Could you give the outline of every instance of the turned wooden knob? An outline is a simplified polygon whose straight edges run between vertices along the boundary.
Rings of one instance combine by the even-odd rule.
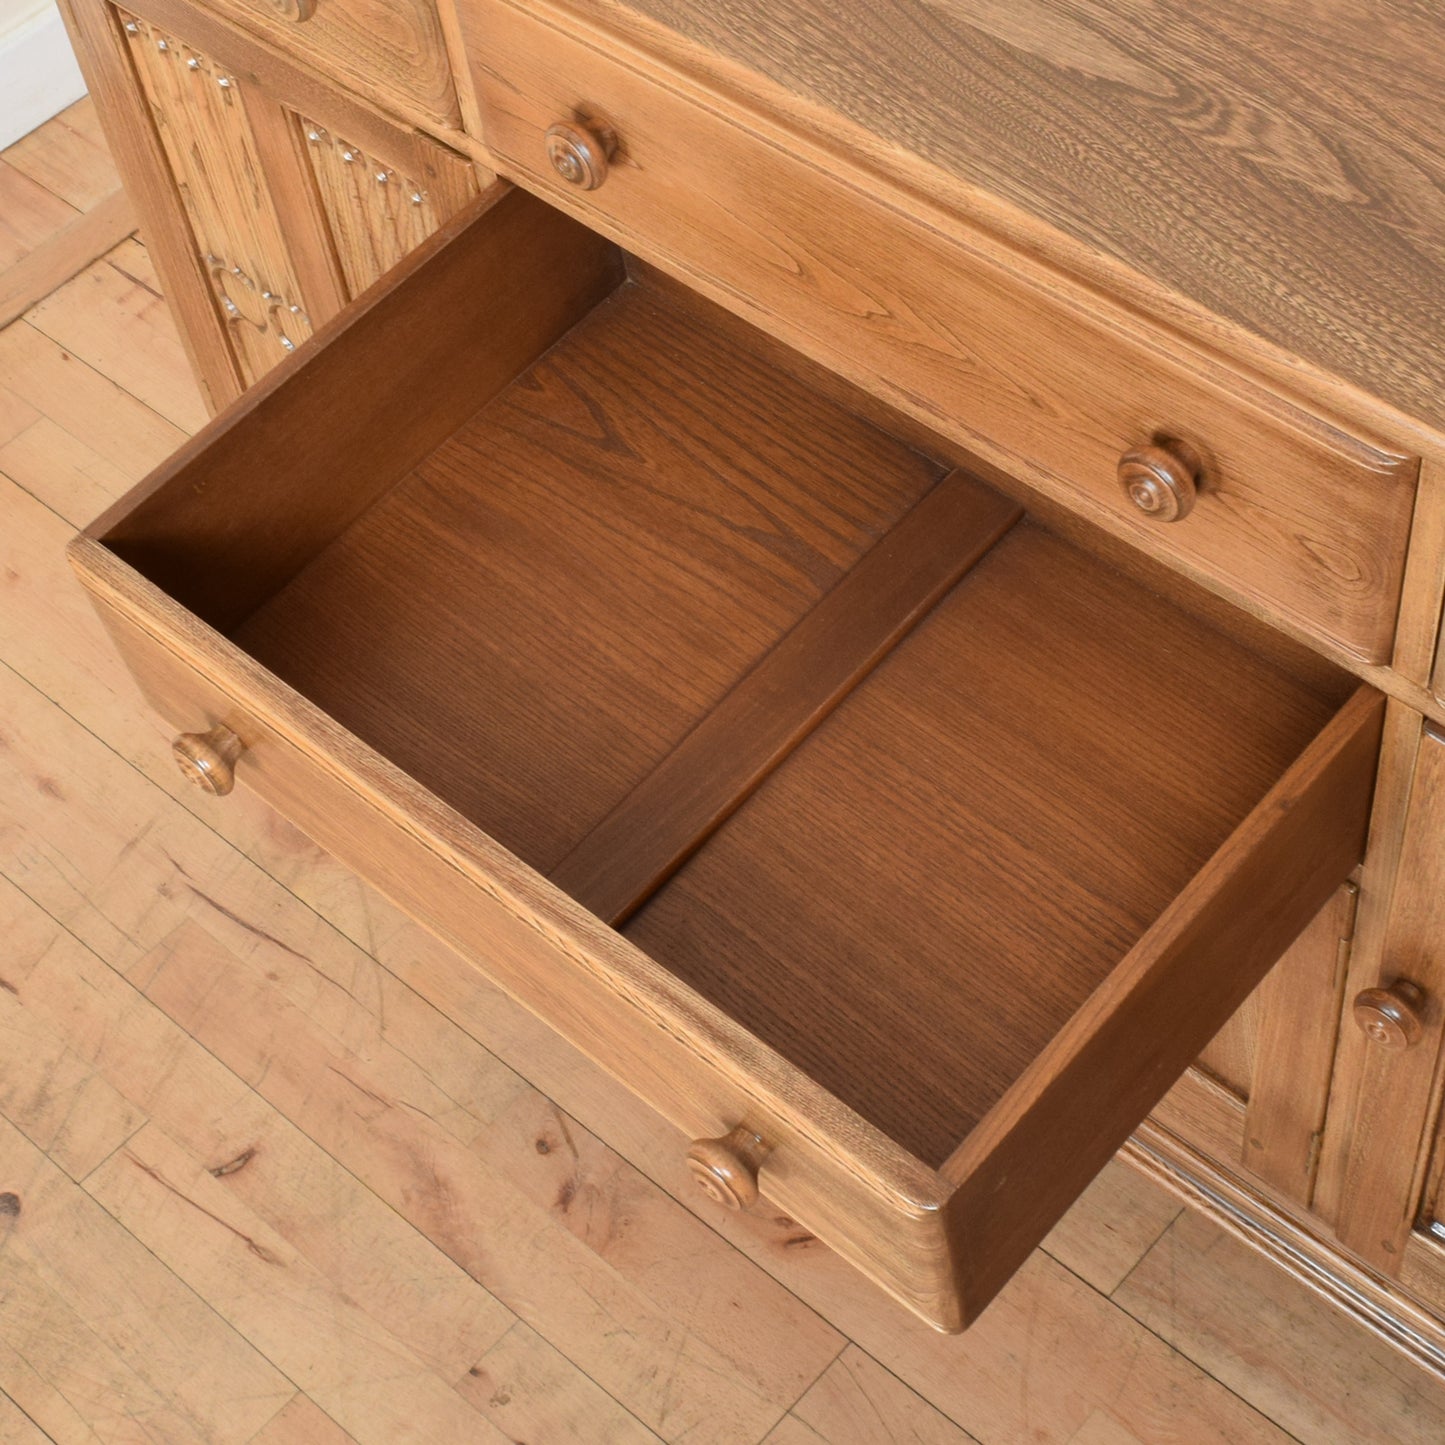
[[[211,794],[220,796],[228,794],[234,786],[234,765],[243,750],[242,741],[229,729],[219,723],[204,733],[185,733],[178,736],[172,744],[172,752],[183,775],[190,781]]]
[[[282,18],[298,23],[309,20],[315,12],[317,0],[269,0],[270,7]]]
[[[1184,443],[1170,440],[1131,448],[1120,457],[1117,472],[1121,486],[1135,507],[1152,520],[1160,522],[1180,521],[1189,513],[1195,503],[1202,468],[1195,452]]]
[[[1376,987],[1363,990],[1353,1002],[1353,1015],[1357,1024],[1370,1040],[1388,1049],[1403,1050],[1417,1043],[1422,1035],[1425,998],[1424,991],[1410,981],[1399,979],[1387,987]]]
[[[699,1187],[713,1200],[735,1210],[750,1207],[758,1198],[758,1171],[767,1152],[759,1135],[744,1126],[738,1126],[722,1137],[696,1140],[688,1148],[687,1165]]]
[[[608,175],[608,161],[613,148],[611,137],[602,132],[577,123],[555,123],[545,133],[546,150],[553,169],[565,182],[584,190],[594,190],[602,185]]]

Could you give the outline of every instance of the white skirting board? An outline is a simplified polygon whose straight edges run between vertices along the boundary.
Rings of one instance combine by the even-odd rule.
[[[0,37],[0,150],[8,146],[84,95],[87,91],[58,10],[51,6]]]

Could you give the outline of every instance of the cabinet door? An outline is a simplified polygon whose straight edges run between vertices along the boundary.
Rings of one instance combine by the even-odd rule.
[[[1328,1101],[1359,887],[1351,881],[1334,895],[1153,1114],[1153,1120],[1229,1175],[1245,1174],[1287,1205],[1306,1210],[1311,1206]]]
[[[71,29],[127,184],[136,201],[180,327],[214,408],[231,400],[480,191],[479,173],[468,159],[326,84],[222,21],[175,0],[158,0],[124,11],[95,0],[68,0]]]
[[[1427,1177],[1426,1144],[1438,1105],[1438,1071],[1445,1026],[1445,807],[1445,734],[1429,723],[1420,733],[1397,876],[1382,945],[1367,977],[1353,978],[1351,1006],[1360,1027],[1350,1027],[1344,1036],[1337,1093],[1343,1095],[1333,1109],[1329,1143],[1333,1180],[1323,1207],[1341,1242],[1382,1274],[1397,1276],[1417,1225],[1428,1231],[1439,1202],[1421,1203]]]
[[[138,82],[148,104],[203,265],[240,370],[249,384],[311,333],[313,321],[325,320],[343,301],[339,286],[329,286],[322,294],[301,285],[267,177],[281,163],[273,158],[268,166],[247,112],[254,103],[250,88],[219,63],[176,36],[133,15],[121,16]]]
[[[305,139],[309,168],[348,294],[356,295],[375,282],[478,192],[476,171],[462,156],[418,133],[404,138],[405,143],[376,150],[313,119],[292,117]]]

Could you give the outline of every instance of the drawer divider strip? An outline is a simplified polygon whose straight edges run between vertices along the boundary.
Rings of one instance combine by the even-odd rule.
[[[947,474],[753,666],[637,787],[582,838],[550,874],[550,881],[606,922],[618,927],[645,903],[1016,522],[1022,509],[958,469]]]

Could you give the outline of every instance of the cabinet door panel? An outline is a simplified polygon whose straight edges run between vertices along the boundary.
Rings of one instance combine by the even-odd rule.
[[[1258,1016],[1242,1158],[1247,1168],[1290,1202],[1306,1207],[1311,1204],[1340,1025],[1346,975],[1358,895],[1357,885],[1351,883],[1337,893],[1257,989]]]
[[[1336,893],[1206,1049],[1195,1066],[1154,1115],[1157,1121],[1215,1164],[1236,1175],[1242,1169],[1292,1206],[1310,1207],[1338,1035],[1345,971],[1358,891],[1353,881]]]
[[[178,37],[135,16],[121,14],[138,80],[148,101],[207,274],[243,375],[252,382],[311,333],[310,303],[297,280],[237,77]]]
[[[1381,1272],[1397,1275],[1418,1210],[1423,1179],[1422,1152],[1436,1104],[1437,1073],[1445,1021],[1445,875],[1445,736],[1431,723],[1422,731],[1414,772],[1398,874],[1377,977],[1367,981],[1377,988],[1413,984],[1422,996],[1412,1012],[1419,1026],[1405,1041],[1386,1032],[1374,1041],[1352,1027],[1348,1036],[1356,1056],[1350,1132],[1333,1146],[1343,1153],[1334,1222],[1340,1240]]]
[[[479,192],[475,168],[462,157],[420,135],[402,137],[384,153],[364,146],[310,118],[292,117],[304,141],[319,200],[349,292],[355,296],[370,286]]]
[[[165,200],[169,223],[179,211],[186,254],[178,272],[197,277],[197,296],[177,313],[195,355],[223,376],[228,371],[250,385],[466,204],[481,188],[475,168],[466,158],[327,85],[206,13],[155,0],[134,10],[105,10],[115,27],[121,54],[112,62],[147,116],[155,141],[151,192]],[[173,246],[177,225],[151,226],[153,206],[142,206],[143,232]],[[231,388],[211,386],[215,402],[230,400]]]

